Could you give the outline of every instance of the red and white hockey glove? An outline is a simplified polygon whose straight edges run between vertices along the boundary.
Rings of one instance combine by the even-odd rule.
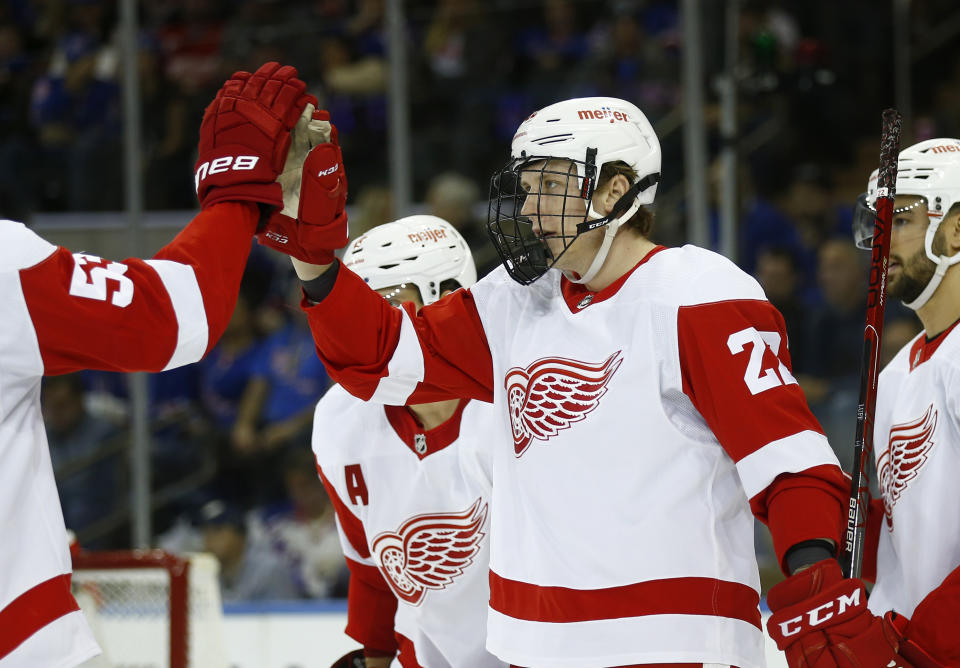
[[[308,103],[316,104],[316,98],[305,93],[306,84],[297,78],[297,69],[271,62],[260,67],[255,73],[237,72],[224,84],[211,104],[206,108],[201,126],[195,175],[195,184],[201,209],[221,201],[251,201],[282,208],[282,189],[276,180],[284,166],[291,140],[290,132]]]
[[[259,243],[310,264],[323,265],[333,263],[335,250],[346,246],[348,239],[347,218],[345,208],[347,193],[347,181],[335,127],[329,121],[329,113],[318,110],[312,120],[329,124],[329,141],[315,146],[308,153],[302,167],[302,178],[297,192],[289,187],[284,188],[284,209],[272,215],[257,237]]]
[[[790,668],[914,668],[897,653],[905,623],[890,613],[882,619],[868,611],[866,592],[860,579],[844,579],[837,561],[829,559],[817,563],[773,587],[766,598],[773,614],[767,622],[768,634],[784,652]]]

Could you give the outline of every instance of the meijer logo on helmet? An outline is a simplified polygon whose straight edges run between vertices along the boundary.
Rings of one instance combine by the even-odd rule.
[[[600,119],[609,118],[611,123],[618,121],[628,121],[629,119],[626,113],[619,111],[614,111],[609,107],[605,106],[595,110],[577,110],[578,118],[582,120],[589,119]]]
[[[417,242],[437,241],[448,237],[446,230],[439,228],[427,228],[425,230],[407,235],[410,242],[416,243]]]
[[[936,146],[930,149],[932,153],[953,152],[960,152],[960,146],[952,144],[948,144],[946,145],[942,145]]]

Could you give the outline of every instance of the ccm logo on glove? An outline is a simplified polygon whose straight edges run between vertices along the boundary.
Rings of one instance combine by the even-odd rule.
[[[861,607],[860,599],[862,588],[858,587],[848,594],[841,594],[836,599],[821,605],[808,611],[804,614],[779,623],[780,631],[785,638],[798,634],[805,629],[804,618],[809,618],[806,627],[815,627],[821,625],[835,616],[841,616],[848,609],[857,609]],[[836,612],[833,611],[836,604]]]
[[[242,171],[253,170],[259,160],[259,156],[247,155],[241,155],[237,156],[224,156],[202,163],[198,168],[195,175],[195,188],[199,191],[199,183],[209,175],[217,174],[231,170],[236,171]]]
[[[325,176],[335,173],[339,168],[339,163],[337,163],[327,169],[320,170],[317,175],[319,177]]]

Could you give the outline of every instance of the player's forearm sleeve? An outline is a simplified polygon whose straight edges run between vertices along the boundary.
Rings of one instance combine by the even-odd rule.
[[[481,322],[468,290],[459,290],[443,299],[416,312],[410,303],[402,309],[394,308],[346,267],[340,266],[332,292],[316,305],[305,299],[300,303],[307,316],[319,356],[333,379],[361,399],[392,405],[430,402],[454,397],[475,398],[488,401],[492,400],[492,360]]]
[[[943,581],[940,585],[926,596],[915,609],[907,629],[906,637],[915,643],[943,666],[960,666],[960,636],[957,632],[957,621],[960,617],[960,564]]]
[[[789,573],[784,557],[791,547],[810,540],[827,539],[840,545],[844,528],[849,490],[849,480],[838,468],[831,465],[812,467],[800,473],[789,473],[781,475],[762,492],[751,498],[751,508],[757,518],[766,523],[770,530],[779,564],[784,573]]]
[[[397,599],[387,586],[377,568],[346,559],[351,574],[348,595],[348,619],[346,634],[367,648],[379,650],[385,654],[394,654],[398,648],[394,632],[394,620],[398,604]]]
[[[224,202],[199,213],[178,235],[151,260],[131,259],[115,262],[61,248],[41,262],[20,272],[20,282],[44,365],[44,374],[60,374],[87,368],[117,371],[160,371],[200,360],[223,333],[233,309],[259,214],[257,205]]]
[[[348,593],[348,622],[345,633],[367,648],[378,650],[390,655],[396,652],[397,646],[394,634],[394,618],[398,603],[371,556],[362,522],[343,502],[335,486],[318,463],[317,472],[336,513],[338,531],[350,575],[350,583]]]

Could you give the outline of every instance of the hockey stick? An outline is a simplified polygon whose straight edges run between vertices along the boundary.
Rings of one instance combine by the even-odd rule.
[[[880,161],[875,208],[874,232],[871,249],[871,260],[868,283],[867,304],[853,468],[845,541],[845,548],[842,562],[844,574],[848,577],[861,577],[867,509],[869,504],[869,482],[866,472],[867,457],[872,453],[879,357],[885,308],[886,284],[890,245],[890,234],[895,193],[901,124],[902,117],[894,108],[883,111]]]

